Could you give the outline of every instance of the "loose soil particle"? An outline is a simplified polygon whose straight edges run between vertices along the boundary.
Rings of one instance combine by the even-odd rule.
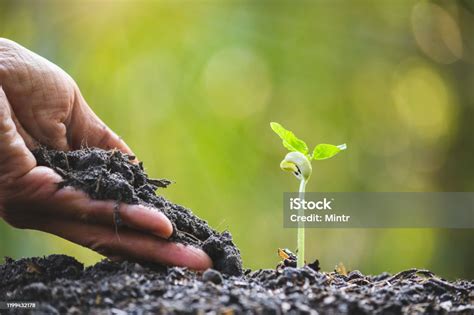
[[[171,182],[164,179],[157,180],[149,178],[145,172],[142,164],[135,164],[131,162],[135,157],[124,154],[116,150],[109,151],[93,148],[87,148],[80,150],[66,152],[46,149],[41,147],[33,152],[38,165],[53,168],[63,179],[58,188],[66,186],[71,186],[86,192],[94,199],[103,200],[113,200],[130,204],[143,204],[153,207],[162,212],[169,218],[173,225],[173,234],[169,241],[177,242],[202,248],[213,261],[215,269],[229,275],[242,275],[242,263],[239,250],[233,243],[231,234],[227,231],[220,233],[214,230],[203,220],[194,215],[190,210],[169,201],[155,193],[156,189],[167,187]],[[119,207],[115,217],[116,224],[120,225]]]
[[[463,280],[448,282],[425,270],[410,269],[393,275],[385,273],[375,276],[366,276],[358,271],[351,271],[346,277],[335,272],[323,273],[307,267],[299,269],[282,265],[276,269],[247,272],[241,276],[229,276],[210,269],[203,273],[190,271],[184,268],[140,264],[129,262],[116,263],[105,260],[87,268],[73,258],[60,255],[53,255],[43,258],[32,258],[16,260],[8,259],[0,267],[0,301],[35,301],[38,307],[33,310],[18,310],[18,313],[49,314],[167,314],[171,313],[188,314],[238,314],[245,313],[282,314],[286,313],[307,314],[474,314],[474,282]]]

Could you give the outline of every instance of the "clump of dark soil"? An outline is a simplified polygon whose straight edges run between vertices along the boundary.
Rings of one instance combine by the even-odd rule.
[[[170,313],[191,314],[282,314],[286,313],[325,314],[474,314],[474,282],[464,280],[449,282],[426,270],[411,269],[392,275],[385,273],[375,276],[367,276],[357,271],[342,275],[336,272],[326,273],[319,272],[307,266],[299,269],[282,265],[277,269],[248,272],[240,276],[230,276],[211,269],[204,272],[193,272],[183,268],[140,264],[128,262],[117,263],[106,260],[84,269],[82,264],[69,256],[53,255],[48,257],[23,259],[16,261],[7,258],[5,263],[0,266],[0,301],[18,301],[37,302],[36,308],[28,311],[20,309],[19,313],[54,314],[166,314]]]
[[[221,233],[214,230],[203,220],[195,216],[190,210],[175,204],[156,194],[155,191],[159,188],[167,187],[171,182],[164,179],[150,179],[145,172],[142,163],[137,164],[130,162],[136,158],[115,150],[109,151],[93,148],[87,148],[80,150],[66,152],[46,149],[41,147],[33,152],[39,166],[50,167],[63,177],[63,182],[59,183],[59,188],[66,186],[71,186],[84,191],[94,199],[105,200],[113,200],[130,204],[142,204],[151,206],[164,213],[172,222],[174,230],[170,241],[177,242],[202,248],[213,261],[215,269],[230,275],[240,275],[242,271],[242,263],[239,250],[234,244],[230,233],[226,231]],[[115,221],[120,226],[120,216],[117,212]]]

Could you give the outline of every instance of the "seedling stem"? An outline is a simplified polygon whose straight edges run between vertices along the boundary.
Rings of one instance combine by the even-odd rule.
[[[304,255],[305,241],[305,237],[304,222],[299,221],[297,231],[297,246],[298,250],[297,255],[297,268],[303,267],[304,265]],[[305,190],[307,181],[303,177],[301,180],[300,178],[299,194],[299,198],[304,201],[305,195]],[[304,210],[299,210],[302,211]]]
[[[299,198],[304,201],[305,197],[305,189],[312,172],[311,160],[321,160],[331,158],[342,150],[347,148],[346,144],[342,144],[337,146],[328,144],[320,144],[316,146],[311,154],[309,154],[307,146],[305,142],[299,139],[290,131],[286,129],[278,123],[272,122],[270,125],[272,129],[282,140],[283,146],[290,151],[280,164],[280,168],[283,170],[292,172],[300,182],[299,191]],[[297,236],[297,267],[299,268],[304,266],[305,235],[304,228],[304,222],[298,221]],[[299,210],[299,214],[303,215],[305,210]]]

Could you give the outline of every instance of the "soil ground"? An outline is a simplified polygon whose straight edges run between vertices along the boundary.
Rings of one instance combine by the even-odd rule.
[[[275,269],[252,271],[242,269],[240,254],[228,232],[220,233],[209,227],[206,222],[194,216],[190,210],[174,204],[155,194],[156,188],[168,186],[169,181],[149,179],[141,164],[130,163],[135,158],[124,155],[119,152],[90,149],[67,152],[54,151],[41,148],[34,152],[39,165],[51,167],[65,179],[59,186],[72,186],[85,191],[94,199],[108,199],[134,204],[141,203],[152,206],[161,211],[173,222],[175,232],[170,240],[200,247],[210,255],[217,270],[211,269],[204,272],[194,272],[183,268],[125,262],[118,263],[105,260],[93,266],[86,268],[72,257],[57,255],[40,258],[28,258],[17,260],[6,258],[4,264],[0,265],[0,301],[37,302],[37,308],[30,310],[16,310],[17,313],[52,314],[147,314],[151,313],[210,314],[258,313],[269,314],[318,314],[474,314],[474,281],[461,280],[453,282],[446,281],[427,270],[410,269],[393,275],[385,273],[375,276],[365,276],[358,271],[325,273],[319,271],[318,261],[299,269],[294,268],[294,261],[286,260]],[[120,224],[120,216],[118,212],[115,223]]]
[[[175,313],[186,314],[238,314],[245,313],[282,314],[291,313],[314,314],[427,314],[474,314],[474,281],[465,281],[447,282],[426,270],[411,269],[392,275],[386,273],[375,276],[366,276],[357,271],[353,271],[346,275],[319,272],[309,267],[299,269],[283,266],[270,270],[247,271],[241,276],[228,276],[212,269],[197,273],[182,268],[146,265],[128,262],[117,263],[105,260],[87,268],[73,258],[60,255],[53,255],[48,257],[23,259],[16,261],[9,259],[0,267],[0,301],[34,301],[38,303],[37,308],[29,311],[18,311],[18,313],[55,314],[159,314]]]

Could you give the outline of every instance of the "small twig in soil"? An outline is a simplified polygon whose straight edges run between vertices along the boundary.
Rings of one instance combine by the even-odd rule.
[[[66,168],[68,172],[70,172],[70,168],[68,158],[66,153],[62,151],[61,151],[64,158],[66,164]]]
[[[422,269],[421,270],[417,270],[416,274],[419,275],[421,275],[427,278],[432,278],[434,275],[434,273],[428,270]]]
[[[177,230],[177,233],[182,233],[186,235],[200,243],[203,242],[200,239],[193,235],[187,232],[179,230]]]
[[[111,165],[112,159],[114,155],[117,150],[115,148],[109,151],[108,152],[107,170],[108,171],[112,170],[111,169]]]
[[[120,243],[121,241],[118,231],[118,230],[122,223],[119,210],[120,204],[121,203],[117,200],[114,207],[113,217],[114,221],[115,231],[117,237],[119,241]]]
[[[60,176],[65,177],[67,176],[67,173],[62,169],[58,167],[56,167],[55,166],[54,171],[60,175]]]
[[[172,181],[165,179],[147,179],[148,183],[149,183],[158,187],[165,188],[171,184],[172,182]]]
[[[407,269],[409,270],[402,271],[392,276],[392,277],[388,279],[386,280],[390,282],[396,280],[400,278],[408,278],[414,274],[418,271],[416,268],[411,268],[413,269]]]
[[[81,147],[81,149],[85,149],[89,148],[88,144],[87,139],[83,138],[81,141],[80,149]]]
[[[438,278],[431,278],[426,281],[426,282],[431,284],[435,286],[438,286],[450,291],[454,291],[459,290],[457,291],[467,292],[467,290],[466,289],[459,286],[454,285],[443,280]]]
[[[219,230],[223,230],[221,229],[222,225],[226,223],[226,219],[224,219],[226,218],[222,219],[220,223],[217,225],[216,224],[216,229]]]
[[[102,179],[102,175],[103,174],[99,175],[99,177],[96,183],[96,185],[95,192],[98,193],[100,187],[100,183]]]

